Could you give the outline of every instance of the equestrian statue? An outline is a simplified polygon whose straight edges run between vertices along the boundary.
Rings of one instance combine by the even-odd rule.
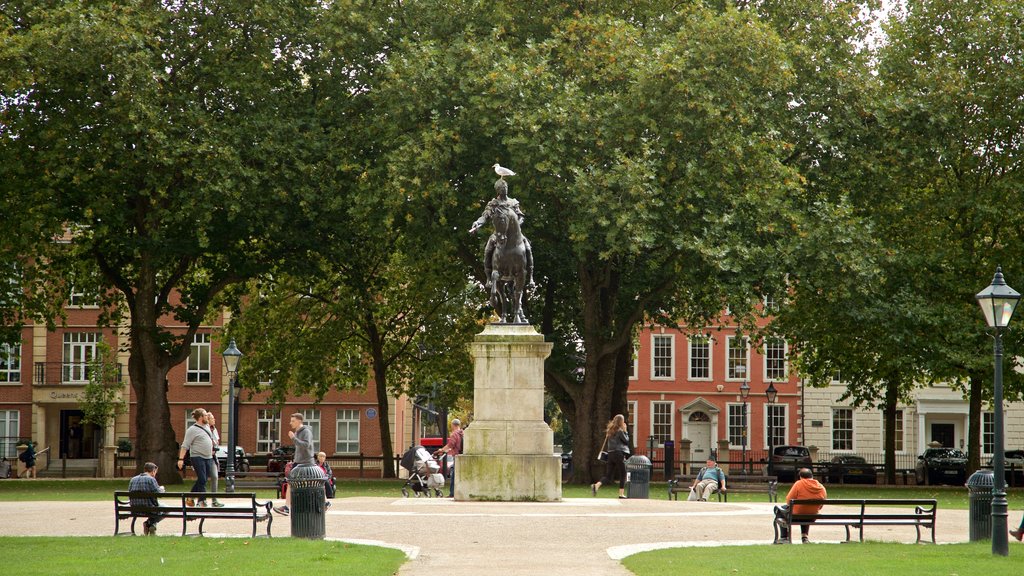
[[[527,324],[528,320],[522,310],[522,298],[525,288],[534,286],[532,249],[528,239],[522,234],[520,226],[525,218],[517,200],[508,197],[508,185],[503,177],[515,175],[512,171],[495,164],[494,169],[501,177],[495,183],[496,197],[489,201],[482,214],[472,225],[469,231],[472,235],[490,220],[494,228],[485,248],[483,263],[487,280],[485,286],[490,292],[490,303],[499,317],[499,323],[512,324]]]

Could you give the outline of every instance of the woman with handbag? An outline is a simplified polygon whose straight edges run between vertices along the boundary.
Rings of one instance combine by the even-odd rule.
[[[626,477],[625,460],[630,456],[629,441],[624,415],[618,414],[607,425],[605,438],[601,453],[605,455],[606,470],[604,476],[597,482],[591,485],[592,495],[596,496],[599,488],[613,479],[616,472],[619,477],[619,499],[626,499],[624,492]]]

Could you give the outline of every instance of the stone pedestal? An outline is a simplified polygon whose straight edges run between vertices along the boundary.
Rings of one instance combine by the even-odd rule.
[[[561,499],[561,457],[553,453],[553,432],[543,420],[544,391],[543,380],[544,359],[550,354],[552,346],[529,325],[490,324],[474,340],[470,350],[474,360],[474,419],[464,434],[464,454],[457,457],[456,466],[455,499],[478,501],[557,501]]]

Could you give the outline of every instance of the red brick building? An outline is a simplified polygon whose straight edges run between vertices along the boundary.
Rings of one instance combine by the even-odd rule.
[[[788,343],[782,338],[770,338],[758,343],[740,335],[730,316],[724,315],[718,324],[697,329],[680,330],[650,325],[641,330],[628,391],[631,434],[640,453],[651,454],[660,461],[666,440],[674,443],[674,462],[680,463],[681,449],[689,445],[689,462],[700,462],[713,453],[728,448],[728,455],[722,454],[722,460],[739,462],[745,452],[747,460],[756,463],[766,456],[771,432],[774,446],[803,443],[803,432],[801,428],[802,390],[800,381],[790,364]],[[771,386],[777,393],[774,403],[769,403],[765,393]],[[750,388],[745,402],[740,391],[745,382]]]

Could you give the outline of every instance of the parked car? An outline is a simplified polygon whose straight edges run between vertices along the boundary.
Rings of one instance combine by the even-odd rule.
[[[274,450],[268,459],[267,468],[267,472],[274,472],[283,473],[287,463],[293,460],[295,449],[294,445],[282,445]]]
[[[1013,486],[1019,486],[1024,480],[1024,450],[1008,450],[1004,452],[1004,460],[1005,476],[1006,482]],[[989,467],[994,465],[993,460],[989,459]]]
[[[250,463],[244,450],[241,446],[236,446],[236,455],[234,461],[235,470],[241,472],[246,472],[250,470]],[[217,463],[221,475],[225,475],[226,464],[228,449],[227,445],[220,445],[216,452]]]
[[[877,483],[877,477],[878,471],[875,465],[867,463],[864,457],[856,455],[836,455],[826,466],[824,476],[828,482],[839,483]]]
[[[923,454],[919,456],[915,471],[916,480],[918,484],[940,484],[961,485],[966,482],[967,472],[967,459],[965,454],[960,450],[952,448],[928,448]]]
[[[808,448],[802,446],[784,445],[773,447],[772,457],[769,467],[769,474],[777,476],[780,481],[794,481],[796,478],[800,469],[812,467],[812,462]]]

